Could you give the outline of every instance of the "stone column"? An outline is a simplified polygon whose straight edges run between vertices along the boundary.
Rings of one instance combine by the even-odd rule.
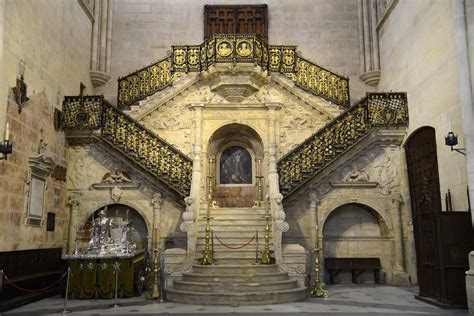
[[[151,245],[150,249],[154,250],[155,249],[161,250],[161,228],[160,230],[161,222],[161,216],[162,202],[163,202],[162,198],[162,194],[159,192],[155,192],[153,195],[151,202],[153,208],[153,212],[152,235],[152,242],[151,240],[152,245]]]
[[[359,42],[361,73],[359,77],[366,85],[377,86],[380,78],[379,46],[377,28],[377,19],[376,0],[359,0],[358,4],[359,32]]]
[[[113,0],[95,0],[93,11],[94,13],[94,19],[92,35],[91,61],[90,74],[91,80],[94,86],[97,87],[106,83],[110,78],[111,43],[112,31],[112,24]]]
[[[279,184],[276,161],[277,162],[276,154],[277,156],[276,129],[276,111],[281,108],[281,103],[267,103],[265,104],[268,109],[268,132],[269,130],[268,139],[268,149],[269,153],[268,170],[268,194],[272,197],[279,193]]]
[[[466,22],[466,4],[472,9],[473,5],[470,0],[466,3],[463,1],[453,1],[455,50],[458,69],[459,105],[462,116],[462,120],[464,144],[466,149],[467,178],[470,191],[469,191],[471,203],[474,203],[474,129],[473,127],[474,117],[472,88],[474,87],[472,75],[470,71],[469,58],[469,40],[468,35],[472,35],[474,32],[471,27],[468,32]],[[469,24],[472,28],[472,23],[470,20]],[[474,228],[474,215],[472,218]],[[473,209],[472,204],[470,209]]]
[[[399,195],[392,199],[393,206],[391,211],[392,215],[393,228],[394,246],[394,259],[393,284],[401,286],[411,286],[409,276],[406,271],[405,261],[404,236],[402,220],[401,206],[403,202],[403,197]]]
[[[474,251],[469,252],[469,264],[470,268],[471,269],[466,272],[466,289],[469,312],[470,315],[474,315]]]
[[[68,239],[66,245],[66,254],[72,254],[74,250],[75,242],[77,235],[77,214],[78,216],[80,202],[79,201],[79,195],[74,192],[69,195],[68,204],[70,211],[69,218]]]
[[[202,110],[206,103],[194,103],[188,105],[188,108],[194,111],[194,132],[193,157],[193,163],[192,178],[190,196],[194,199],[195,203],[200,201],[200,191],[202,176],[202,160],[201,156],[202,152]]]

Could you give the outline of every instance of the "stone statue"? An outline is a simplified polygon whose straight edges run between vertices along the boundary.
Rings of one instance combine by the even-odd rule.
[[[101,182],[104,183],[124,183],[126,182],[131,183],[132,181],[130,177],[124,172],[119,170],[115,170],[113,171],[105,174]]]
[[[274,201],[276,205],[274,215],[275,221],[279,222],[283,222],[285,220],[286,216],[285,212],[284,212],[282,203],[283,199],[283,195],[279,193],[274,195]]]
[[[354,167],[349,174],[346,175],[343,180],[346,182],[368,182],[369,180],[369,175],[363,170],[358,170]]]

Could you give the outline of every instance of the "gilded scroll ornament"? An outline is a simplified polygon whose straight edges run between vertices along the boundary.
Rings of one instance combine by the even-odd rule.
[[[296,52],[296,46],[269,45],[258,36],[254,35],[215,35],[199,45],[173,46],[171,56],[119,79],[118,98],[118,107],[122,108],[130,105],[150,95],[171,85],[174,80],[190,71],[205,71],[211,65],[217,62],[226,63],[253,63],[262,69],[281,73],[296,82],[298,86],[344,107],[349,107],[349,92],[348,79],[320,67],[311,62],[300,57]]]

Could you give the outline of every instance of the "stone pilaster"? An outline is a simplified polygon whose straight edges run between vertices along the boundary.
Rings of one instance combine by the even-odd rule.
[[[471,269],[466,272],[466,287],[467,301],[470,315],[474,315],[474,251],[469,252],[469,264],[470,268]]]
[[[393,230],[393,236],[394,257],[393,280],[393,284],[401,286],[410,286],[410,279],[408,273],[406,272],[405,257],[404,237],[402,214],[401,206],[403,202],[403,197],[400,195],[392,199],[393,205],[391,213],[392,214]]]
[[[69,220],[68,239],[66,245],[67,245],[66,254],[71,254],[74,250],[75,239],[77,238],[77,231],[78,227],[77,218],[80,204],[79,199],[79,194],[74,192],[69,195],[68,204],[70,209]]]
[[[161,212],[163,200],[162,199],[162,194],[159,192],[155,192],[153,195],[151,202],[153,210],[152,236],[151,247],[148,249],[161,249],[161,228],[160,230],[161,222]]]
[[[276,132],[276,111],[281,108],[281,103],[267,103],[265,104],[268,109],[268,132],[269,130],[268,139],[268,150],[269,154],[268,163],[268,194],[272,197],[279,193],[279,186],[277,170],[277,161],[276,157],[277,153]]]

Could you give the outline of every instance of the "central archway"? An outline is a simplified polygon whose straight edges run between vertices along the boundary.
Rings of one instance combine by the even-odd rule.
[[[233,123],[221,127],[213,133],[209,140],[208,148],[209,168],[208,172],[214,181],[210,184],[213,186],[213,198],[220,207],[251,207],[258,198],[258,189],[259,185],[263,189],[263,183],[262,162],[264,153],[262,140],[259,134],[252,128],[246,125],[237,123]]]

